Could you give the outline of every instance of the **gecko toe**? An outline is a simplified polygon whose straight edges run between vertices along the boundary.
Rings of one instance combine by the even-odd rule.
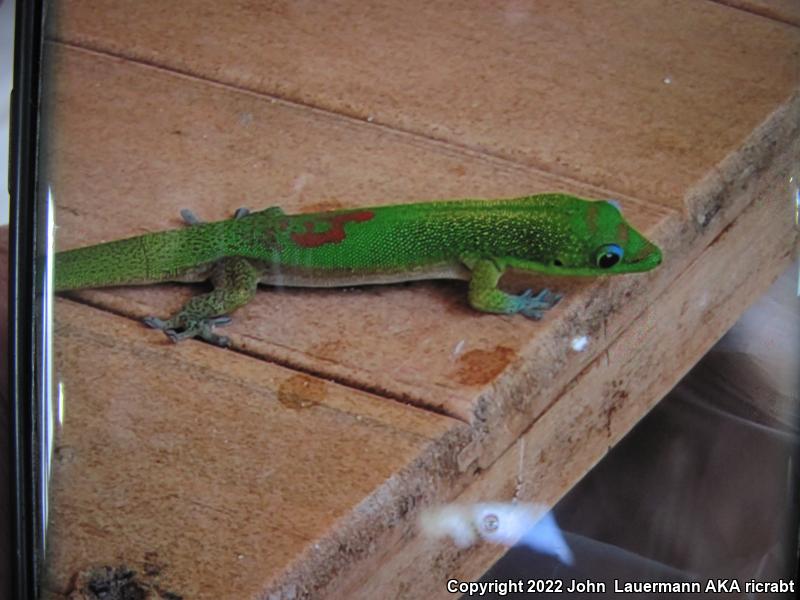
[[[536,321],[541,320],[544,316],[543,310],[532,308],[527,308],[529,309],[524,309],[520,311],[521,314],[528,318]]]
[[[167,336],[173,343],[177,343],[193,338],[199,334],[195,331],[191,330],[178,331],[174,329],[165,329],[164,332]]]
[[[190,226],[194,225],[198,225],[204,222],[196,216],[190,209],[185,208],[180,210],[180,215],[184,222]]]
[[[536,320],[540,320],[544,317],[544,313],[553,307],[562,299],[562,295],[553,293],[548,289],[543,289],[534,295],[532,290],[528,289],[517,297],[520,307],[519,312],[530,319]]]
[[[202,339],[214,345],[222,347],[229,347],[231,343],[229,337],[217,334],[213,332],[202,332],[197,336]]]
[[[169,328],[169,323],[157,317],[152,316],[148,316],[141,320],[149,327],[154,329],[165,330]]]
[[[219,324],[227,324],[231,322],[231,317],[217,317],[205,320],[199,324],[195,333],[196,336],[205,341],[212,344],[223,347],[226,347],[230,345],[230,340],[227,336],[219,335],[213,331],[213,326]]]
[[[223,316],[215,317],[207,319],[205,322],[212,326],[224,326],[230,324],[232,321],[232,317],[224,315]]]

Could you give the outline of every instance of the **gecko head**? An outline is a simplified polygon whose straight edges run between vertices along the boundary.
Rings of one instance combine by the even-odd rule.
[[[549,269],[553,274],[576,275],[597,275],[631,273],[648,271],[658,266],[662,261],[662,251],[627,223],[623,216],[617,203],[606,201],[583,201],[577,214],[572,215],[570,229],[571,233],[569,243],[554,253],[550,260]]]

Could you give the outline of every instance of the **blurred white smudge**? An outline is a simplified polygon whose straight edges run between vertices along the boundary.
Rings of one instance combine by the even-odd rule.
[[[571,348],[576,352],[580,352],[584,350],[588,347],[589,339],[585,334],[581,336],[577,336],[573,338],[570,344]]]
[[[538,552],[554,556],[566,564],[572,564],[573,556],[552,514],[545,505],[529,503],[478,503],[469,505],[451,504],[427,509],[420,515],[420,527],[424,535],[436,538],[450,537],[459,548],[466,548],[481,540],[510,547],[519,544],[525,545]]]

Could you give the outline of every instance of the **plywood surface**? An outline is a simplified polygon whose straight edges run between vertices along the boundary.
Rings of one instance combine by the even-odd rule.
[[[770,19],[781,21],[796,26],[800,26],[800,4],[794,0],[716,0],[723,4]]]
[[[290,570],[295,557],[329,553],[330,534],[338,528],[355,532],[350,552],[358,552],[358,529],[385,530],[402,518],[399,501],[417,486],[407,475],[412,467],[416,476],[437,466],[435,452],[445,452],[465,426],[449,418],[391,402],[231,352],[222,357],[217,349],[195,342],[174,347],[153,343],[158,334],[144,335],[137,323],[66,301],[58,301],[55,357],[58,365],[59,401],[55,407],[58,426],[52,459],[54,463],[53,509],[49,520],[49,590],[54,594],[67,592],[75,575],[91,565],[125,565],[137,571],[142,587],[152,584],[185,598],[255,597],[280,574]],[[434,485],[422,493],[435,496],[440,485]]]
[[[469,155],[455,155],[439,145],[324,115],[309,118],[302,109],[268,102],[244,93],[177,78],[144,66],[126,64],[67,48],[60,57],[53,104],[54,139],[51,144],[54,190],[59,205],[60,243],[62,248],[182,225],[177,212],[187,206],[208,219],[226,218],[237,205],[266,206],[279,203],[289,211],[307,210],[314,206],[351,206],[423,199],[435,188],[437,197],[516,195],[532,189],[564,189],[564,183],[553,177],[513,169]],[[467,304],[464,283],[421,283],[412,285],[341,290],[264,290],[252,304],[237,313],[235,325],[225,329],[238,349],[450,414],[469,422],[479,394],[519,356],[557,335],[554,320],[537,323],[518,317],[478,316]],[[199,288],[162,286],[124,291],[114,290],[83,294],[93,302],[138,316],[171,313]],[[630,220],[645,231],[668,226],[670,211],[632,200],[625,203]],[[584,308],[598,292],[583,280],[558,310],[582,322],[593,315]],[[644,285],[643,278],[625,280],[615,293],[621,296],[629,285]],[[438,185],[442,173],[458,171],[448,186]],[[251,155],[259,156],[259,169],[249,168]],[[592,189],[568,187],[577,193],[592,194]],[[249,115],[250,124],[240,125],[241,114]],[[134,122],[140,135],[130,136]],[[95,174],[114,171],[114,178]],[[324,171],[314,166],[325,161]],[[132,228],[131,213],[138,215]]]
[[[465,4],[456,0],[402,2],[340,0],[336,2],[219,3],[212,0],[197,0],[174,6],[152,1],[130,5],[95,0],[66,4],[52,23],[55,38],[168,68],[447,141],[631,195],[681,207],[685,189],[736,148],[765,115],[786,98],[800,77],[796,28],[713,2],[644,0],[579,2],[548,1]]]
[[[773,190],[782,187],[791,168],[788,161],[769,170],[755,192],[755,202],[713,241],[701,260],[693,262],[672,284],[669,290],[635,319],[629,328],[609,345],[605,354],[586,367],[542,417],[538,420],[494,463],[454,500],[461,504],[501,500],[554,504],[689,370],[736,321],[743,311],[781,274],[797,255],[798,234],[793,221],[793,207]],[[469,580],[488,569],[504,552],[503,546],[482,543],[461,552],[452,545],[417,534],[413,539],[388,550],[375,576],[365,583],[354,576],[340,585],[337,598],[370,598],[382,595],[395,598],[447,598],[441,583],[450,578]],[[421,562],[431,566],[422,573],[414,567]],[[410,589],[406,584],[413,576],[415,583]],[[713,286],[717,293],[707,292]]]
[[[396,574],[409,598],[433,582],[415,575],[414,553],[448,556],[437,564],[476,578],[493,552],[458,553],[414,547],[413,524],[420,507],[459,496],[490,500],[507,492],[521,439],[549,456],[524,477],[538,476],[536,497],[553,503],[667,390],[744,306],[733,297],[722,258],[744,250],[715,240],[766,232],[790,208],[800,113],[798,27],[715,2],[514,3],[498,8],[435,3],[401,8],[397,3],[239,3],[228,7],[199,1],[169,8],[149,1],[123,7],[100,2],[59,5],[50,26],[45,177],[57,203],[58,247],[63,249],[181,225],[177,212],[186,206],[206,220],[226,218],[238,207],[282,206],[290,212],[457,197],[502,197],[556,190],[621,201],[628,220],[665,249],[665,263],[653,273],[609,279],[552,282],[568,296],[543,322],[476,313],[468,307],[463,283],[433,282],[344,290],[263,289],[224,332],[234,341],[230,351],[192,342],[176,347],[134,320],[150,314],[167,316],[201,288],[175,285],[89,291],[59,303],[58,323],[66,344],[87,352],[61,351],[62,373],[73,374],[78,421],[102,429],[96,413],[122,415],[104,435],[142,441],[137,465],[116,475],[125,509],[133,528],[122,544],[107,526],[87,526],[78,513],[112,524],[113,516],[88,485],[56,507],[65,536],[83,548],[71,562],[63,551],[52,589],[65,590],[67,575],[97,562],[144,561],[145,539],[174,552],[167,584],[196,598],[206,579],[224,572],[236,597],[350,595],[381,585],[380,568]],[[197,482],[171,481],[170,514],[197,494],[222,511],[230,532],[217,549],[209,540],[202,569],[189,568],[189,546],[170,546],[188,525],[172,514],[156,531],[146,529],[165,477],[183,471],[200,474]],[[755,295],[786,257],[763,252],[759,277],[749,254],[735,273]],[[274,530],[278,538],[257,574],[230,558],[241,537],[254,558],[266,552],[258,533]],[[83,445],[73,472],[111,473],[96,439],[75,439]],[[278,474],[263,497],[258,473],[278,456]],[[170,431],[184,438],[164,467],[160,445]],[[504,282],[511,291],[542,283],[516,275]],[[724,312],[718,321],[692,304],[692,297]],[[199,520],[194,540],[211,539],[211,521]],[[177,459],[197,445],[201,455],[183,465]],[[747,208],[767,199],[771,208],[758,216]],[[334,406],[307,399],[321,389]],[[571,430],[569,445],[552,436]],[[296,521],[280,521],[297,504]],[[661,356],[640,351],[657,343]],[[595,391],[573,402],[576,389]]]

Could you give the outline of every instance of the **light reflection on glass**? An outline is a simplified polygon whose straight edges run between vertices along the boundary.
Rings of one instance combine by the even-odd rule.
[[[589,337],[585,335],[581,335],[573,338],[570,343],[571,348],[576,352],[580,352],[584,350],[588,347],[589,341]]]
[[[64,396],[63,383],[59,381],[58,386],[58,419],[59,427],[63,427],[64,411]]]
[[[451,504],[427,509],[420,515],[420,528],[424,535],[434,538],[450,537],[459,548],[466,548],[481,540],[507,546],[524,545],[540,553],[554,556],[566,565],[573,565],[573,555],[552,513],[546,505],[529,503],[479,503],[468,505]]]
[[[41,421],[39,427],[41,445],[39,452],[41,466],[40,497],[42,551],[46,551],[47,531],[49,508],[49,485],[53,453],[54,419],[52,384],[52,370],[53,288],[54,258],[55,254],[54,241],[55,226],[54,215],[54,202],[52,191],[48,186],[47,213],[47,228],[44,287],[41,299],[41,308],[42,320],[39,334],[42,353],[39,358],[42,366],[39,387],[41,391],[39,395]]]
[[[800,186],[794,186],[795,216],[795,226],[800,225]]]

